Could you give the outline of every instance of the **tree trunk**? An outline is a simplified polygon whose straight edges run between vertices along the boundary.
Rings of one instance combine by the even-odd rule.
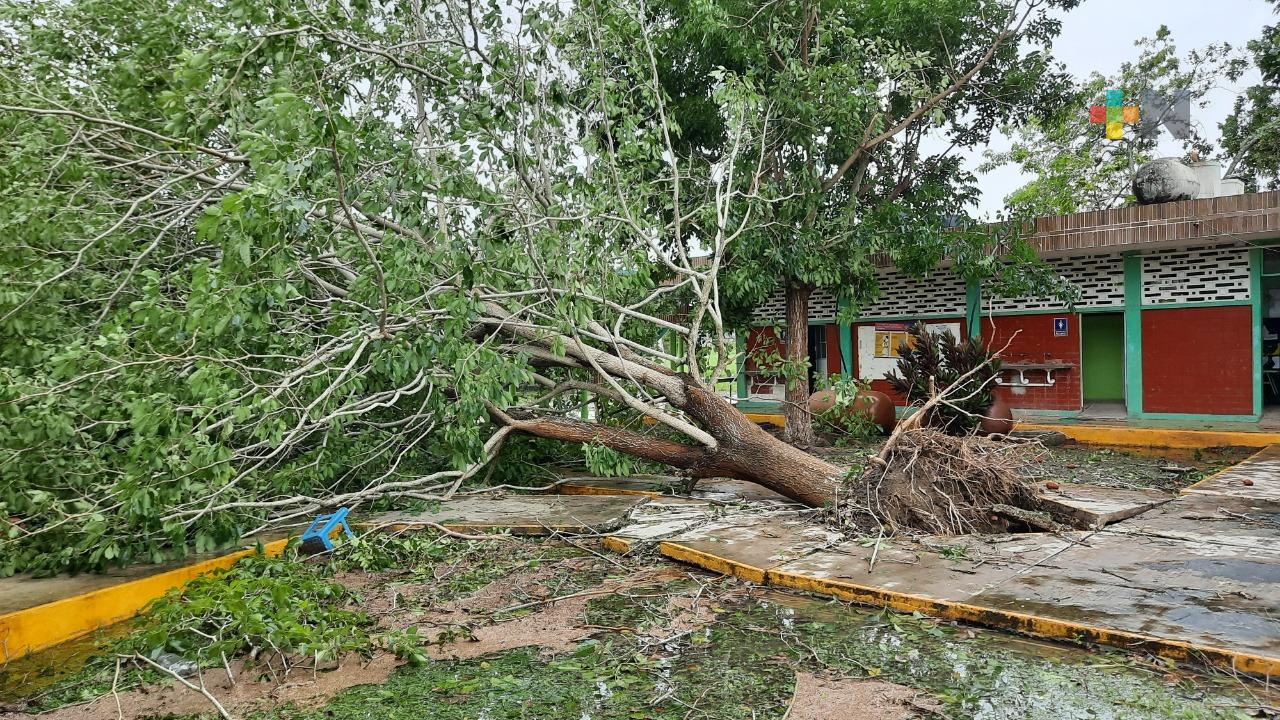
[[[788,282],[785,291],[787,337],[785,347],[785,359],[792,368],[806,368],[809,358],[808,337],[808,308],[813,286],[801,283]],[[792,444],[802,447],[807,447],[813,444],[814,439],[811,416],[808,406],[810,387],[807,369],[795,377],[787,379],[783,411],[786,436]]]
[[[686,376],[680,376],[685,382],[685,396],[679,407],[718,442],[715,450],[665,439],[624,429],[587,423],[562,416],[541,416],[510,411],[499,416],[500,421],[530,435],[573,442],[595,442],[624,453],[683,469],[693,478],[726,477],[751,481],[809,506],[820,507],[832,503],[844,472],[839,468],[776,438],[750,420],[723,398],[700,387]]]

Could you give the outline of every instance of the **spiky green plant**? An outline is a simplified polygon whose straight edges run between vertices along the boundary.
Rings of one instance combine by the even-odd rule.
[[[950,330],[931,331],[922,323],[916,323],[910,329],[911,341],[901,344],[896,369],[886,374],[886,379],[895,392],[903,396],[913,405],[921,405],[935,393],[951,390],[947,403],[940,403],[931,408],[922,423],[954,435],[967,434],[975,428],[994,400],[993,388],[994,380],[1000,369],[1000,360],[976,337],[961,342]]]

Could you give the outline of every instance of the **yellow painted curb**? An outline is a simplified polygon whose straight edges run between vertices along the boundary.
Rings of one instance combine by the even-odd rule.
[[[0,663],[86,635],[99,629],[133,617],[150,602],[204,574],[231,567],[240,559],[254,553],[254,549],[238,551],[101,589],[0,615]],[[287,538],[263,544],[266,555],[278,555],[286,546]]]
[[[761,424],[772,424],[778,427],[785,427],[785,418],[782,414],[768,413],[759,413],[747,412],[743,414],[753,422]]]
[[[1080,443],[1115,446],[1180,448],[1185,449],[1202,449],[1214,447],[1263,447],[1280,442],[1280,433],[1268,432],[1204,430],[1087,425],[1017,423],[1016,430],[1056,431]]]
[[[709,570],[759,584],[766,584],[766,570],[701,551],[671,541],[661,541],[657,547],[661,554],[672,559],[688,563]]]
[[[749,412],[742,413],[751,421],[760,424],[772,424],[778,427],[785,427],[785,416],[779,413]],[[641,422],[647,425],[657,425],[657,420],[650,417],[642,417]]]
[[[626,554],[631,551],[634,541],[616,536],[607,536],[602,539],[602,546],[609,551],[621,554]]]

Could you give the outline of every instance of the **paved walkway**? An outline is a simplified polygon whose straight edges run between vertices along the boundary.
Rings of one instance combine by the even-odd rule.
[[[1229,468],[1186,489],[1184,493],[1204,495],[1224,496],[1253,499],[1280,500],[1280,443],[1265,448],[1243,462]]]

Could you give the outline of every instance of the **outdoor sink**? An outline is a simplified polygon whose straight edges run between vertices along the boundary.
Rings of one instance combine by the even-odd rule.
[[[1000,371],[1017,372],[1017,379],[1006,383],[1003,378],[997,377],[995,381],[998,385],[1003,385],[1013,387],[1050,387],[1055,385],[1056,381],[1053,375],[1055,371],[1068,370],[1076,366],[1073,364],[1051,359],[1040,362],[1022,362],[1002,363]],[[1044,382],[1036,382],[1028,380],[1025,374],[1030,371],[1043,371],[1045,375]]]
[[[1047,360],[1043,362],[1024,362],[1002,363],[1002,370],[1026,371],[1027,370],[1061,370],[1073,368],[1074,364],[1064,362],[1055,360]]]

